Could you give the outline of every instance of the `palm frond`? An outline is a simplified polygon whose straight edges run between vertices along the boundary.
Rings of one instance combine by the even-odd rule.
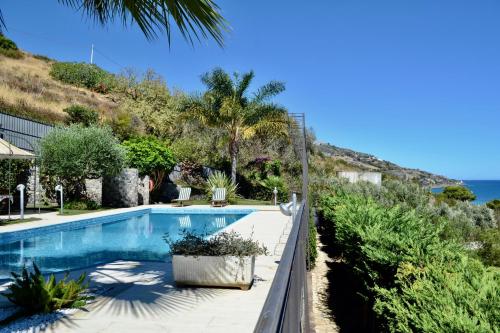
[[[3,17],[3,14],[0,8],[0,35],[2,35],[3,29],[6,29],[6,26],[5,21]]]
[[[245,73],[241,77],[238,81],[235,88],[235,93],[237,97],[237,98],[244,99],[246,100],[245,95],[244,97],[246,91],[249,87],[255,75],[253,71],[249,71],[251,72]]]
[[[229,28],[227,22],[220,13],[220,9],[213,0],[137,0],[133,1],[129,0],[58,0],[61,4],[66,5],[77,10],[81,10],[85,16],[104,25],[118,19],[126,26],[135,21],[148,40],[157,38],[159,33],[166,33],[169,45],[171,41],[171,18],[177,26],[182,36],[192,44],[194,39],[198,40],[211,36],[219,45],[223,47],[223,35]]]
[[[283,82],[277,81],[271,81],[263,86],[255,93],[254,97],[253,102],[257,104],[267,101],[270,98],[275,96],[279,94],[285,90],[285,85]]]
[[[234,85],[230,75],[226,73],[223,69],[219,68],[215,68],[210,72],[204,73],[201,77],[201,81],[206,87],[208,92],[215,94],[221,97],[232,96],[234,91]]]
[[[288,124],[287,116],[287,110],[283,107],[273,103],[265,103],[257,105],[253,104],[251,110],[251,114],[248,115],[245,122],[247,126],[252,126],[262,121],[270,121],[283,123]]]

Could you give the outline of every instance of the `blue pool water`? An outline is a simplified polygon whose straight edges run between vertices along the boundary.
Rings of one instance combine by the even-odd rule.
[[[17,232],[0,238],[0,279],[7,278],[11,271],[20,271],[23,265],[30,266],[33,261],[45,273],[62,271],[86,267],[116,260],[148,260],[157,261],[165,260],[169,249],[163,238],[167,232],[172,239],[178,239],[182,236],[182,232],[186,230],[200,234],[211,234],[231,224],[248,214],[247,212],[208,214],[190,213],[186,214],[156,213],[147,210],[134,216],[96,219],[87,221],[71,222],[54,228],[40,228],[26,232]]]

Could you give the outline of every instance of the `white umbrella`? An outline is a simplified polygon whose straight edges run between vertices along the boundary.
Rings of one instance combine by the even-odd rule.
[[[35,155],[29,152],[17,147],[13,145],[9,142],[2,139],[0,139],[0,159],[35,159],[36,157]]]

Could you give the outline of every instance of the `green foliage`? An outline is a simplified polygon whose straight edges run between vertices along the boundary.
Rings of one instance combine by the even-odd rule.
[[[487,207],[493,210],[500,210],[500,199],[496,199],[492,200],[487,203],[486,204]]]
[[[465,187],[461,186],[449,186],[444,188],[443,192],[438,194],[436,198],[452,203],[456,201],[473,201],[477,198],[476,197],[470,190]]]
[[[47,63],[54,62],[55,60],[48,57],[44,55],[36,54],[32,56],[34,57],[33,58],[47,62]]]
[[[481,230],[478,235],[478,241],[480,242],[480,246],[477,250],[476,256],[487,265],[500,267],[500,229],[489,229]]]
[[[256,196],[256,198],[266,200],[272,200],[274,197],[274,189],[276,188],[278,192],[277,194],[279,202],[286,202],[288,199],[288,189],[282,178],[278,176],[270,176],[258,182],[264,191],[260,191],[262,197]]]
[[[142,120],[144,129],[147,134],[153,135],[161,139],[166,139],[175,136],[179,130],[179,119],[180,106],[184,99],[184,95],[180,93],[176,93],[172,94],[167,87],[163,78],[150,69],[139,80],[138,75],[130,71],[119,77],[116,90],[120,91],[123,96],[120,106],[121,112],[129,114],[132,116],[138,117]]]
[[[30,272],[24,267],[21,274],[11,273],[13,278],[13,282],[8,288],[8,292],[1,294],[6,297],[13,303],[21,307],[26,314],[47,313],[64,308],[78,308],[84,306],[86,302],[90,297],[85,294],[88,286],[85,282],[86,276],[84,273],[76,280],[68,280],[66,275],[64,279],[56,281],[54,274],[46,281],[37,266],[33,263],[33,268],[34,272]]]
[[[16,192],[16,186],[19,184],[26,184],[29,176],[29,172],[32,162],[28,160],[10,160],[2,159],[0,162],[0,194],[5,194],[9,192],[14,193]],[[10,165],[10,173],[9,170],[9,163]],[[10,181],[10,187],[8,186]]]
[[[104,70],[93,64],[66,62],[56,62],[52,64],[50,74],[54,79],[73,85],[87,88],[100,93],[107,93],[114,89],[116,85],[116,79],[112,74]]]
[[[144,175],[148,175],[153,179],[155,188],[161,185],[165,175],[167,175],[172,170],[176,163],[176,161],[170,149],[163,143],[154,137],[140,137],[124,141],[123,144],[126,150],[126,159],[128,166],[138,169],[140,174]]]
[[[226,232],[218,233],[211,237],[205,237],[208,235],[199,235],[188,232],[184,234],[183,238],[176,240],[172,240],[168,234],[164,235],[164,239],[170,247],[170,252],[172,255],[209,256],[234,256],[241,257],[248,256],[267,255],[268,252],[266,247],[251,239],[245,239],[235,232]]]
[[[319,202],[322,215],[326,220],[335,225],[335,244],[341,249],[345,262],[353,269],[364,288],[358,292],[371,302],[385,331],[396,332],[441,332],[445,331],[468,332],[494,332],[499,323],[500,298],[493,296],[498,293],[499,271],[495,268],[486,269],[481,263],[468,257],[463,246],[440,239],[445,221],[438,219],[436,223],[414,208],[404,208],[398,205],[387,207],[369,197],[336,192],[336,196],[323,196]]]
[[[230,203],[236,203],[237,199],[237,193],[238,185],[234,182],[222,172],[218,171],[213,172],[208,178],[206,183],[205,188],[206,193],[209,200],[212,198],[215,188],[226,188],[226,200]]]
[[[96,202],[92,200],[88,199],[83,199],[79,200],[75,200],[64,202],[64,207],[65,209],[74,210],[96,210],[100,208],[99,204]]]
[[[317,242],[317,232],[314,220],[313,212],[310,209],[310,215],[308,227],[309,227],[308,240],[307,264],[307,266],[309,270],[315,267],[316,261],[318,255]]]
[[[4,56],[12,58],[17,59],[23,58],[23,54],[18,48],[15,42],[0,34],[0,54],[4,55]]]
[[[374,308],[377,314],[387,322],[388,332],[396,332],[496,332],[500,326],[500,301],[498,295],[498,288],[500,281],[500,271],[492,268],[486,270],[480,262],[462,255],[451,264],[437,260],[422,266],[406,263],[402,264],[398,269],[396,277],[396,287],[388,289],[380,288],[375,289],[377,299]]]
[[[8,38],[3,35],[0,34],[0,49],[9,50],[18,50],[18,48],[15,42]]]
[[[231,180],[236,181],[237,158],[241,142],[249,139],[259,134],[288,136],[288,123],[286,119],[286,109],[269,101],[274,97],[284,91],[285,87],[282,82],[272,81],[263,86],[254,94],[249,94],[248,90],[254,77],[253,71],[240,75],[235,72],[232,76],[219,68],[202,75],[202,82],[207,89],[203,96],[189,100],[183,107],[188,117],[195,119],[207,126],[219,129],[225,134],[231,162]]]
[[[106,175],[114,175],[121,171],[124,164],[125,156],[124,149],[121,147],[109,128],[92,126],[88,127],[84,127],[79,124],[74,124],[66,128],[57,128],[52,131],[43,138],[40,142],[42,163],[42,173],[48,176],[57,177],[62,181],[68,199],[80,199],[84,198],[85,190],[84,179],[96,179]]]
[[[99,113],[95,110],[85,106],[81,105],[73,105],[62,110],[68,114],[67,123],[70,124],[78,123],[82,124],[87,127],[91,125],[98,124],[99,122]]]
[[[106,124],[110,126],[115,136],[121,141],[127,140],[136,137],[140,136],[144,134],[144,123],[140,117],[136,115],[123,110],[124,109],[119,109],[113,113],[111,118],[106,120]]]

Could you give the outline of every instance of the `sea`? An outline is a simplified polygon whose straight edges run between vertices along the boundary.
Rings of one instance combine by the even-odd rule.
[[[476,196],[476,200],[472,203],[479,204],[483,204],[488,202],[494,199],[500,199],[500,180],[463,180],[463,185],[470,189]],[[435,194],[441,192],[444,188],[435,188],[432,190]]]

